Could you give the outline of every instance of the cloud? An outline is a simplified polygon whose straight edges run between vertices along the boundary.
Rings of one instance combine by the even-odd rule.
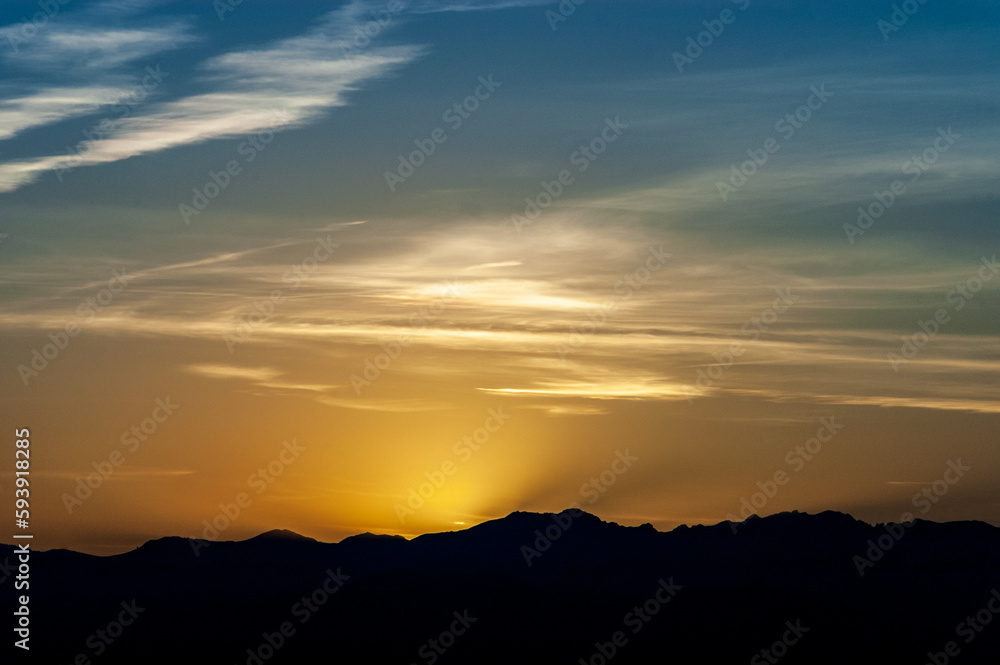
[[[262,48],[234,51],[213,57],[202,64],[200,82],[211,91],[145,107],[145,111],[117,121],[107,137],[89,143],[76,156],[52,155],[23,159],[0,165],[0,192],[11,191],[36,180],[45,170],[104,164],[200,142],[296,127],[319,119],[326,110],[346,104],[345,96],[363,81],[376,78],[418,57],[422,49],[411,46],[371,48],[359,54],[348,55],[349,39],[359,19],[357,6],[351,5],[328,14],[319,25],[300,36],[282,40]],[[125,48],[125,55],[97,59],[97,64],[116,66],[133,57],[139,32],[119,31],[99,34],[95,48],[101,55],[115,43]],[[52,46],[52,52],[62,56],[87,48],[86,37],[62,35]],[[50,122],[94,109],[75,99],[62,110],[50,111]],[[25,118],[25,100],[12,100],[14,118]],[[169,43],[166,35],[158,35],[149,48]]]
[[[607,408],[597,400],[684,401],[702,372],[719,375],[695,394],[704,399],[746,398],[768,401],[993,412],[999,340],[967,314],[972,306],[989,305],[999,292],[992,282],[897,375],[885,356],[938,307],[950,287],[974,274],[979,262],[927,263],[900,248],[889,251],[862,250],[857,260],[844,265],[824,249],[799,248],[793,253],[747,247],[734,262],[730,256],[693,251],[663,229],[626,228],[631,240],[619,236],[620,227],[579,222],[575,227],[557,223],[532,230],[532,236],[512,243],[499,227],[472,223],[431,230],[402,222],[373,222],[342,227],[323,220],[317,229],[253,246],[250,239],[228,238],[227,245],[241,247],[129,270],[134,279],[97,318],[80,322],[87,335],[187,339],[219,349],[276,288],[284,297],[241,346],[251,355],[282,346],[327,359],[340,371],[332,378],[306,364],[292,376],[265,359],[246,367],[226,363],[188,366],[187,370],[206,378],[243,382],[238,388],[269,394],[294,392],[332,407],[367,411],[416,412],[449,408],[448,404],[427,401],[353,400],[348,380],[381,345],[409,334],[411,345],[393,374],[408,382],[440,378],[443,371],[466,391],[506,395],[520,407],[532,405],[551,416],[596,415]],[[47,332],[65,327],[80,302],[107,284],[95,278],[109,261],[62,256],[12,265],[10,274],[22,282],[39,285],[36,297],[23,296],[5,305],[2,329],[44,339]],[[622,295],[614,286],[644,261],[655,239],[674,251],[669,261],[615,308],[601,313],[601,305]],[[293,288],[281,277],[313,252],[318,238],[336,237],[341,248]],[[800,297],[755,340],[741,328],[774,304],[778,287]],[[735,343],[746,349],[724,373],[714,367]],[[501,280],[489,269],[466,271],[464,267],[505,263]],[[41,290],[53,282],[78,286]]]
[[[138,467],[130,465],[115,468],[114,472],[104,480],[144,480],[160,478],[170,478],[195,474],[196,470],[188,469],[178,469],[143,467]],[[76,479],[93,472],[93,467],[88,466],[76,471],[40,471],[37,475],[54,478]]]
[[[463,2],[453,2],[445,4],[435,0],[414,0],[408,8],[409,13],[420,14],[448,12],[492,11],[533,6],[540,6],[555,4],[555,0],[467,0]]]
[[[54,123],[71,117],[87,115],[103,106],[114,103],[126,93],[125,89],[117,87],[55,87],[39,90],[19,98],[0,101],[0,140],[11,138],[29,129]]]
[[[626,369],[613,369],[607,366],[594,365],[590,367],[580,364],[577,368],[576,373],[589,372],[590,376],[582,379],[555,379],[534,381],[529,386],[514,388],[476,388],[483,392],[515,396],[572,397],[600,400],[667,400],[688,399],[683,384],[673,382],[656,374]]]
[[[272,394],[300,391],[310,393],[327,393],[337,390],[340,386],[328,384],[307,383],[279,380],[286,372],[268,367],[243,367],[219,364],[186,365],[183,370],[193,374],[213,379],[224,380],[236,380],[249,383],[256,389],[265,389],[261,392]]]
[[[536,410],[541,410],[553,416],[580,415],[604,415],[610,413],[609,409],[576,405],[557,404],[555,405],[530,405],[521,407]]]
[[[188,372],[214,379],[237,379],[248,380],[258,384],[269,381],[281,375],[281,371],[266,367],[257,368],[241,367],[213,364],[205,365],[191,365],[184,368]]]
[[[1000,413],[1000,404],[995,401],[968,399],[956,399],[928,396],[922,397],[866,396],[862,397],[846,395],[818,395],[811,398],[817,402],[829,404],[873,406],[883,407],[931,409],[980,413]]]
[[[523,263],[519,261],[502,261],[498,262],[486,263],[466,267],[464,270],[468,271],[487,270],[497,268],[520,266]]]
[[[24,72],[22,76],[8,80],[5,86],[14,96],[0,101],[0,140],[10,139],[28,130],[73,118],[87,116],[101,108],[115,103],[134,92],[136,80],[145,75],[145,70],[131,71],[125,66],[141,59],[196,41],[185,24],[179,23],[153,28],[113,29],[62,23],[49,26],[38,34],[23,48],[4,56],[5,69],[13,73]],[[16,34],[21,25],[0,28],[0,38]],[[17,180],[9,175],[0,182]],[[29,165],[33,160],[23,160]]]
[[[441,402],[434,402],[417,399],[374,399],[370,398],[360,399],[321,397],[317,401],[328,406],[355,410],[400,413],[412,413],[429,412],[454,409],[453,405]]]
[[[5,57],[9,64],[35,70],[58,70],[61,76],[109,76],[121,71],[122,66],[197,41],[186,23],[179,22],[163,26],[117,29],[67,23],[55,24],[41,31],[25,46]],[[18,30],[20,25],[0,29],[0,37]]]

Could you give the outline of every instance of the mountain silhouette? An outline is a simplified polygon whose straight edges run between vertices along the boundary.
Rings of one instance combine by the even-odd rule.
[[[153,540],[125,554],[101,557],[60,550],[31,553],[32,662],[47,663],[428,663],[771,663],[1000,663],[1000,590],[1000,529],[981,522],[868,524],[843,513],[786,513],[661,532],[648,524],[627,528],[572,509],[558,514],[517,512],[461,531],[429,534],[410,539],[366,533],[328,544],[285,530],[274,530],[244,541],[213,542],[174,537]],[[15,560],[12,546],[0,544],[0,561]],[[10,608],[14,593],[9,579],[2,588]]]

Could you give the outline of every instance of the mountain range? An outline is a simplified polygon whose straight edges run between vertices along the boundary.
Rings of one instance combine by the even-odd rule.
[[[64,550],[31,552],[31,633],[30,663],[87,665],[91,663],[433,663],[777,663],[998,663],[1000,654],[1000,528],[979,522],[868,524],[843,513],[789,513],[662,532],[648,524],[627,528],[574,509],[555,514],[518,512],[459,531],[413,537],[362,534],[329,544],[279,529],[237,543],[169,537],[151,541],[125,554],[101,557]],[[13,607],[16,595],[10,577],[1,585],[6,607]],[[13,545],[0,545],[0,563],[16,561]]]

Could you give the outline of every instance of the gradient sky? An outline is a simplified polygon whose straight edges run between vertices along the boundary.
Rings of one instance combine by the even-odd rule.
[[[242,3],[222,11],[208,2],[70,0],[66,3],[6,2],[0,10],[0,326],[5,430],[32,428],[35,538],[38,546],[116,553],[163,535],[197,536],[242,491],[251,499],[218,539],[237,539],[284,527],[327,541],[363,531],[409,535],[458,528],[519,510],[558,511],[576,502],[604,519],[665,528],[726,520],[781,470],[789,477],[755,512],[842,510],[870,522],[898,520],[907,512],[932,520],[979,519],[999,524],[1000,279],[996,279],[1000,170],[1000,6],[981,1],[927,2],[903,23],[888,1],[585,2],[561,20],[558,3],[505,0]],[[970,469],[927,509],[912,500],[958,460]],[[119,464],[80,505],[66,505],[80,480],[113,457]],[[840,428],[809,460],[797,453],[825,418]],[[411,515],[399,509],[429,476],[445,479]],[[391,179],[419,143],[435,151]],[[889,207],[858,233],[859,207],[878,212]],[[913,358],[892,362],[917,332]],[[281,474],[260,483],[268,463]],[[13,500],[9,473],[1,494]]]

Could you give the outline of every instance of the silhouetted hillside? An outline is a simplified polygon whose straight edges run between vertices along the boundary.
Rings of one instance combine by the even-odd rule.
[[[786,513],[735,524],[686,527],[660,533],[649,525],[622,527],[585,513],[517,513],[461,531],[406,538],[363,534],[330,545],[286,531],[272,531],[242,542],[206,542],[173,537],[153,541],[120,556],[98,557],[63,551],[33,552],[31,576],[32,657],[40,663],[464,663],[747,663],[925,663],[952,643],[955,663],[998,663],[1000,652],[1000,554],[1000,529],[978,522],[870,526],[841,513]],[[9,579],[3,587],[9,608],[13,591]],[[0,561],[11,555],[12,546],[0,546]]]

